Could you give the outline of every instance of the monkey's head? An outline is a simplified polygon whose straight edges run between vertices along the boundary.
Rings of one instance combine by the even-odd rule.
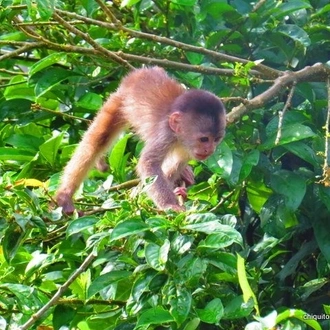
[[[221,142],[225,134],[226,118],[224,106],[220,99],[213,94],[202,90],[190,90],[179,96],[173,103],[169,119],[169,126],[174,133],[178,141],[185,147],[192,158],[199,160],[203,160],[210,156],[215,150],[216,146]]]

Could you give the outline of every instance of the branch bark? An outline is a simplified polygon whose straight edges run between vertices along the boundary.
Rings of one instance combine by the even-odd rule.
[[[251,110],[259,108],[264,105],[278,95],[282,91],[287,87],[292,84],[296,84],[300,82],[325,81],[330,74],[330,68],[322,63],[318,63],[314,65],[306,67],[299,71],[295,72],[287,71],[281,76],[275,80],[273,85],[269,89],[250,100],[235,107],[232,110],[227,116],[227,121],[231,123],[240,118],[244,114]]]
[[[45,306],[42,307],[38,312],[31,316],[31,318],[23,325],[18,329],[20,330],[26,330],[28,329],[38,320],[54,305],[58,302],[60,298],[64,293],[77,277],[85,271],[96,257],[96,254],[93,250],[87,257],[81,265],[69,278],[58,290],[56,293]]]

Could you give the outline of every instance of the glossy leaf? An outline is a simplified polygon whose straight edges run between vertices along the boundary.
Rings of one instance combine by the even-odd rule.
[[[49,69],[44,73],[42,75],[38,80],[35,87],[35,93],[37,97],[41,97],[42,96],[58,85],[63,81],[67,79],[72,76],[75,76],[76,74],[67,70],[60,68],[53,68]]]
[[[216,298],[211,301],[206,305],[204,309],[198,309],[197,312],[198,315],[201,320],[202,321],[206,323],[213,324],[218,324],[224,313],[224,310],[223,305],[220,299]]]
[[[187,289],[178,287],[176,290],[176,294],[170,301],[171,308],[170,311],[171,315],[174,317],[177,324],[180,325],[186,320],[190,312],[191,307],[192,303],[192,297],[191,292]]]
[[[62,63],[64,64],[65,63],[67,58],[67,54],[65,53],[59,52],[61,53],[53,53],[39,60],[39,61],[32,65],[29,71],[29,75],[30,77],[37,73],[38,72],[54,64]]]
[[[298,175],[294,173],[287,171],[282,170],[273,174],[271,178],[271,185],[274,191],[275,191],[279,194],[284,195],[286,204],[290,209],[295,210],[299,207],[305,195],[306,191],[306,183],[305,179]]]
[[[127,220],[118,224],[113,230],[111,234],[111,240],[117,240],[125,237],[130,235],[142,233],[143,232],[149,230],[149,228],[145,223],[140,220],[136,219],[131,219],[133,220]]]
[[[94,280],[91,284],[88,289],[88,298],[90,298],[100,291],[117,282],[123,279],[127,278],[131,276],[131,272],[125,271],[111,271],[111,272],[101,275]]]
[[[315,134],[311,129],[310,127],[300,124],[292,124],[284,127],[281,131],[281,137],[279,141],[278,145],[283,145],[289,143],[294,142],[315,136]],[[274,133],[273,135],[262,144],[262,148],[267,150],[275,146],[275,141],[277,134],[278,133]]]
[[[99,221],[98,220],[96,217],[90,216],[84,216],[86,217],[81,217],[71,222],[70,223],[67,229],[67,236],[69,236],[80,233],[84,230],[91,228],[94,228],[95,224]]]
[[[154,324],[157,325],[161,325],[165,323],[172,322],[174,321],[174,319],[168,311],[161,307],[155,307],[148,310],[141,314],[141,316],[138,321],[137,326],[137,328],[144,326],[149,326]]]

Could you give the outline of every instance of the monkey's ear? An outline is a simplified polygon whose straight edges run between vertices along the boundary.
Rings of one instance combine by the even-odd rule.
[[[173,112],[169,117],[169,125],[172,130],[176,133],[180,133],[181,129],[182,114],[179,112]]]

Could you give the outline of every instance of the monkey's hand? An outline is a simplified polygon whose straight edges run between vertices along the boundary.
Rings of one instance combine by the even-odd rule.
[[[193,171],[191,167],[187,165],[183,170],[181,173],[181,180],[183,180],[187,186],[193,185],[195,183]]]
[[[185,187],[179,186],[180,187],[176,187],[174,190],[175,195],[180,196],[181,196],[181,197],[184,201],[187,200],[187,189]]]

